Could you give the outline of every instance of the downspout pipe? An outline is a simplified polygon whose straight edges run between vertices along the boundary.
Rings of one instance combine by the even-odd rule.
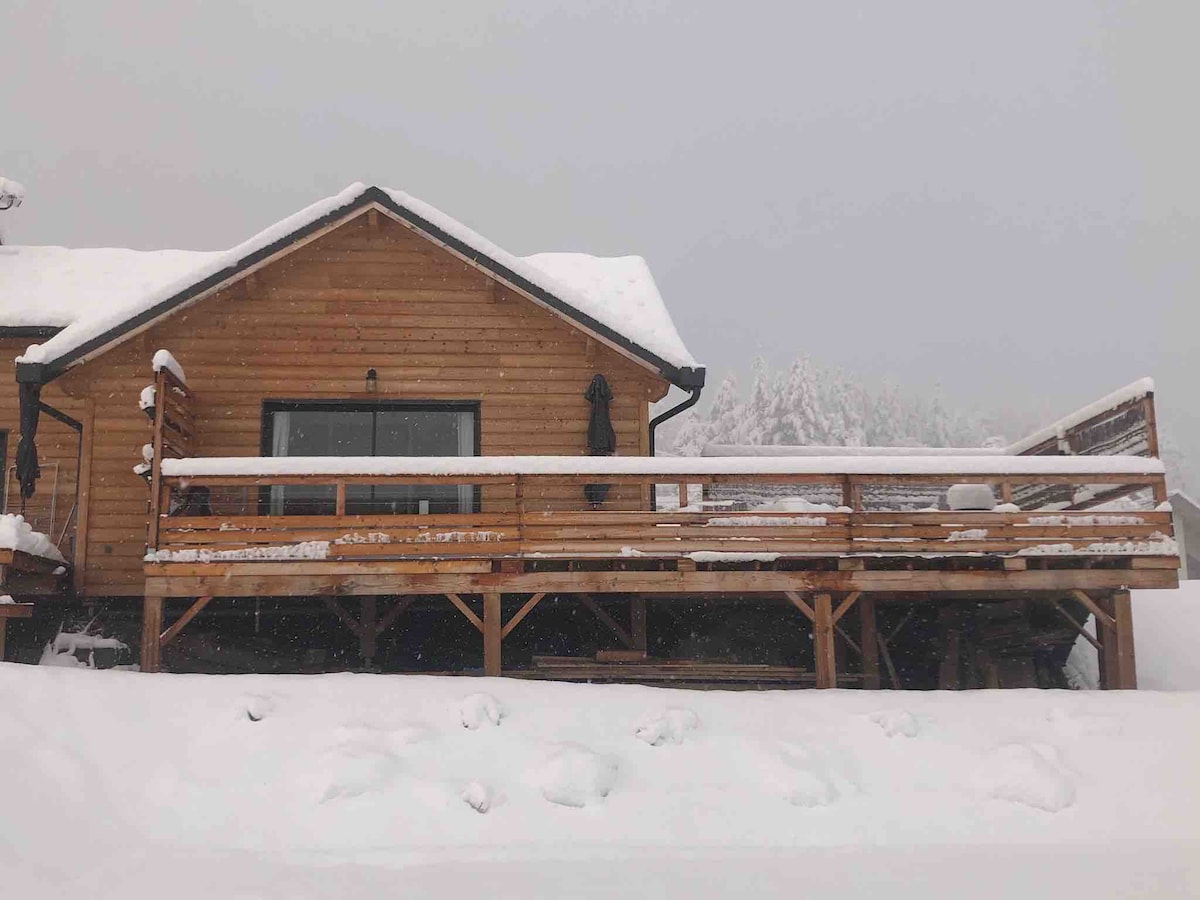
[[[649,424],[649,454],[652,458],[656,452],[656,430],[658,426],[690,409],[698,403],[704,385],[702,380],[701,383],[690,388],[688,397],[679,404],[652,419]],[[650,511],[657,510],[656,485],[652,484],[650,488]]]

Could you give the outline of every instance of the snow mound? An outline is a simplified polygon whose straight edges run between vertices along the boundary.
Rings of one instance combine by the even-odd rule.
[[[651,746],[659,746],[666,743],[677,744],[683,743],[686,734],[697,729],[700,723],[699,718],[693,710],[685,708],[668,708],[659,714],[647,716],[636,726],[635,737]]]
[[[841,796],[854,792],[856,787],[827,755],[814,746],[784,743],[779,746],[774,765],[769,770],[769,779],[787,801],[796,807],[813,808],[832,806]]]
[[[460,795],[462,800],[476,811],[482,814],[488,812],[493,802],[493,793],[489,787],[478,781],[470,781],[463,789]]]
[[[976,773],[976,785],[982,796],[1012,802],[1055,814],[1069,807],[1076,801],[1076,791],[1074,781],[1060,763],[1057,751],[1051,746],[1020,743],[1013,743],[996,748],[985,756]]]
[[[615,757],[597,752],[578,744],[563,744],[545,759],[537,774],[537,782],[543,797],[551,803],[574,808],[581,808],[601,802],[613,790],[620,765]]]
[[[337,729],[333,743],[320,755],[307,774],[313,788],[312,794],[319,803],[341,800],[382,792],[400,771],[401,763],[386,734],[370,729]]]
[[[463,699],[460,708],[460,717],[463,727],[475,731],[485,724],[498,726],[505,715],[505,711],[500,701],[490,694],[479,692],[470,695]]]
[[[920,733],[920,727],[918,721],[914,715],[906,709],[877,711],[869,716],[870,721],[878,725],[887,737],[901,736],[910,738],[915,737]]]

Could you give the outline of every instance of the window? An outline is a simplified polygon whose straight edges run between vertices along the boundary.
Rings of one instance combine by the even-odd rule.
[[[394,402],[354,403],[311,401],[277,401],[264,404],[263,455],[288,456],[478,456],[479,407],[477,403]],[[477,495],[474,485],[348,485],[345,506],[348,514],[411,514],[472,512],[476,509]],[[270,491],[270,512],[275,515],[321,515],[335,512],[335,489],[331,486],[273,486]]]

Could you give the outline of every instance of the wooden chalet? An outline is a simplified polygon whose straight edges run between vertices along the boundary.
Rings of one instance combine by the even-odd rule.
[[[421,201],[393,191],[355,184],[224,253],[138,256],[137,252],[0,248],[0,264],[47,270],[0,299],[20,312],[0,333],[16,364],[16,381],[0,392],[0,412],[13,438],[24,430],[37,448],[38,480],[8,440],[7,512],[21,511],[20,478],[35,490],[24,501],[25,516],[59,544],[70,564],[59,585],[40,583],[20,599],[67,598],[99,607],[141,604],[141,669],[159,670],[164,652],[194,620],[219,628],[270,607],[321,614],[323,624],[352,633],[364,663],[420,609],[441,615],[488,675],[738,685],[903,686],[906,668],[894,652],[905,628],[924,617],[938,630],[938,685],[1004,684],[999,650],[973,640],[978,608],[1040,610],[1065,630],[1068,645],[1081,632],[1101,651],[1106,687],[1136,686],[1130,589],[1175,587],[1178,562],[1155,431],[1152,385],[1134,385],[1015,447],[999,451],[831,451],[671,459],[653,456],[655,427],[698,400],[705,376],[681,341],[642,261],[556,254],[517,258]],[[769,634],[789,651],[762,659],[663,654],[654,648],[651,610],[699,601],[715,616],[746,602],[770,611]],[[550,607],[587,610],[613,640],[583,655],[566,634],[545,653],[515,641]],[[674,388],[685,398],[656,420],[649,409]],[[591,431],[608,413],[613,441],[598,447]],[[964,485],[990,486],[991,504]],[[49,560],[34,560],[27,567],[49,576]]]

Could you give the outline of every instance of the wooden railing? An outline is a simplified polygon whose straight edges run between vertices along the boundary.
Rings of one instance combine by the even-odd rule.
[[[158,540],[157,530],[160,519],[170,512],[170,489],[163,483],[162,466],[164,459],[186,458],[195,452],[195,419],[192,406],[193,396],[188,386],[165,365],[155,372],[153,418],[152,422],[153,434],[152,442],[150,511],[148,537],[148,546],[155,546]]]
[[[963,556],[974,554],[1085,556],[1173,556],[1171,515],[1165,511],[1016,510],[1011,504],[1002,511],[874,510],[866,500],[875,486],[919,486],[924,490],[957,483],[989,483],[1001,499],[1028,485],[1069,485],[1095,492],[1157,488],[1163,477],[1158,461],[1145,461],[1146,471],[1113,461],[1114,473],[1085,469],[1066,457],[1058,470],[941,472],[908,473],[692,471],[683,474],[668,464],[632,474],[582,458],[577,472],[354,474],[161,474],[161,510],[150,549],[162,561],[306,558],[324,559],[552,557],[593,558],[689,557],[698,562],[768,561],[780,557],[866,554]],[[682,500],[696,500],[701,492],[690,488],[727,482],[786,484],[798,495],[838,489],[845,506],[831,511],[761,511],[686,505],[680,510],[643,511],[587,508],[581,487],[598,482],[627,485],[676,484]],[[480,509],[470,513],[407,515],[355,510],[346,502],[353,486],[364,485],[475,485]],[[331,496],[328,515],[272,515],[264,491],[283,485],[323,486]],[[205,488],[205,515],[169,516],[170,494]],[[194,472],[203,472],[205,460],[184,460]],[[562,498],[574,492],[574,508],[562,508]],[[525,467],[537,469],[535,457]]]

